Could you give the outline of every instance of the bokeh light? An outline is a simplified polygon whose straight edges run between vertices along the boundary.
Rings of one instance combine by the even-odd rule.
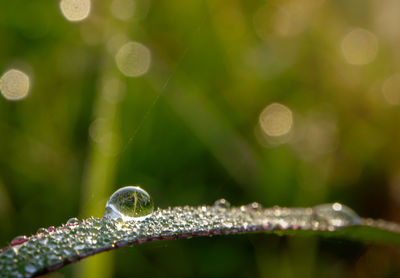
[[[297,116],[296,127],[293,133],[294,133],[294,138],[291,143],[292,146],[302,160],[311,161],[325,156],[333,152],[337,146],[337,125],[334,119],[329,116],[327,112],[317,112],[313,111],[306,117]]]
[[[125,92],[125,85],[122,81],[117,78],[110,77],[104,81],[102,92],[104,99],[111,103],[115,104],[122,100],[124,98]]]
[[[89,136],[91,140],[95,142],[97,147],[101,154],[108,157],[117,155],[119,151],[120,139],[117,133],[111,131],[111,124],[109,119],[103,118],[98,118],[92,122],[89,127]]]
[[[135,2],[132,0],[113,0],[111,3],[110,8],[112,15],[116,18],[123,21],[127,21],[131,19],[133,17],[135,9]]]
[[[129,38],[123,33],[119,33],[112,36],[108,39],[106,43],[107,50],[113,57],[118,52],[121,47],[129,41]]]
[[[81,37],[85,43],[92,46],[97,45],[98,45],[104,42],[104,38],[107,31],[100,27],[102,18],[94,16],[92,16],[80,24],[79,28]]]
[[[253,17],[253,24],[256,32],[259,37],[264,40],[267,40],[270,35],[270,16],[269,5],[265,5],[261,7],[255,12],[255,13]]]
[[[81,21],[85,19],[89,16],[91,8],[91,1],[89,0],[61,0],[60,4],[60,8],[62,13],[67,20],[75,22],[76,21]]]
[[[128,42],[121,47],[117,53],[115,57],[116,63],[119,70],[125,75],[131,77],[138,77],[146,74],[149,69],[151,61],[151,53],[149,49],[141,43],[135,42]]]
[[[361,28],[355,28],[344,36],[341,42],[341,47],[342,53],[345,59],[349,64],[356,65],[364,65],[368,64],[373,61],[376,57],[378,49],[378,41],[375,35],[369,31]]]
[[[400,1],[396,0],[375,0],[373,10],[375,14],[375,19],[376,27],[381,35],[382,35],[387,39],[396,43],[400,40],[400,28],[397,26],[400,26]]]
[[[105,119],[99,118],[98,118],[91,123],[89,127],[89,136],[94,142],[99,143],[103,140],[104,140],[105,135],[107,134],[107,130],[106,125],[107,123]]]
[[[284,38],[294,37],[299,35],[307,29],[309,22],[313,18],[312,16],[316,9],[324,2],[320,0],[295,0],[293,1],[286,1],[280,4],[276,8],[269,3],[259,8],[253,16],[253,22],[256,32],[262,39],[267,40],[271,37],[271,33]]]
[[[277,9],[272,18],[272,27],[274,31],[278,36],[285,37],[291,37],[299,34],[305,30],[307,21],[308,12],[307,8],[304,4],[299,1],[293,1],[293,2],[283,5],[278,9]]]
[[[291,110],[287,107],[281,104],[277,103],[272,103],[265,108],[261,113],[259,118],[259,122],[262,129],[265,134],[272,137],[276,137],[285,135],[289,133],[292,128],[293,122],[293,115]]]
[[[0,90],[2,94],[6,99],[11,100],[19,100],[24,98],[28,95],[30,87],[30,79],[28,75],[21,71],[14,69],[12,69],[3,74],[0,80]]]
[[[383,84],[382,88],[382,92],[385,99],[389,104],[394,105],[399,105],[400,103],[400,73],[397,73],[387,78]]]

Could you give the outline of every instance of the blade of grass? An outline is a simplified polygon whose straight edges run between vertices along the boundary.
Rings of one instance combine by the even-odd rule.
[[[39,233],[28,238],[15,240],[0,253],[0,277],[30,277],[53,271],[66,265],[101,252],[149,241],[231,234],[264,233],[283,235],[310,236],[319,236],[361,241],[361,242],[400,245],[400,225],[382,220],[358,219],[353,222],[343,222],[339,227],[327,218],[322,218],[313,208],[285,208],[255,209],[248,206],[225,208],[214,206],[208,206],[192,207],[187,206],[164,209],[159,209],[144,219],[125,222],[103,218],[89,218],[77,224],[64,225],[56,228],[42,229]]]

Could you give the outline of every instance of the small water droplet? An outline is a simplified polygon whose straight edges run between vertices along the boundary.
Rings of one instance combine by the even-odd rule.
[[[252,203],[247,205],[246,207],[251,210],[259,210],[263,208],[263,207],[260,203],[256,202],[254,202]]]
[[[66,225],[68,226],[75,225],[79,224],[79,220],[76,218],[71,218],[67,221]]]
[[[222,198],[223,199],[219,199],[214,202],[214,206],[221,208],[229,208],[231,205],[226,199]]]
[[[84,244],[80,244],[75,246],[74,247],[75,251],[80,252],[84,250],[86,248]]]
[[[154,208],[154,205],[153,201],[148,193],[139,187],[131,186],[127,186],[117,190],[117,191],[113,193],[107,202],[104,217],[114,219],[121,219],[125,221],[135,220],[142,217],[145,217],[152,213]]]
[[[280,219],[278,222],[278,229],[284,230],[288,229],[289,225],[289,223],[283,219]]]
[[[282,213],[282,208],[278,206],[274,206],[273,208],[273,212],[274,216],[279,217]]]
[[[11,242],[11,246],[18,245],[23,243],[29,239],[24,235],[20,236],[18,236],[14,238]]]
[[[319,225],[324,226],[328,226],[327,228],[333,229],[347,226],[352,225],[356,225],[360,224],[361,220],[359,216],[351,209],[348,207],[336,202],[336,203],[318,205],[313,208],[313,214],[315,221],[319,222]]]
[[[39,228],[37,231],[37,234],[47,234],[48,232],[49,231],[45,228],[41,228],[43,227]]]
[[[36,272],[37,270],[35,266],[33,265],[28,264],[28,265],[25,266],[25,271],[30,274],[32,274]]]

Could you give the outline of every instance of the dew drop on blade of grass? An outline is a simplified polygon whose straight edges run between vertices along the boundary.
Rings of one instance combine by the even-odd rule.
[[[79,224],[79,220],[76,218],[71,218],[67,221],[66,225],[69,226],[71,225],[75,225]]]
[[[219,199],[214,202],[214,206],[216,207],[223,208],[229,208],[231,205],[227,200],[222,198],[223,199]]]
[[[264,207],[260,204],[261,203],[255,202],[251,203],[246,206],[249,210],[260,210]]]
[[[25,269],[26,273],[31,274],[35,273],[37,270],[37,268],[33,265],[29,264],[25,266]]]
[[[138,219],[149,216],[153,212],[154,206],[153,200],[147,192],[141,188],[136,186],[127,186],[119,189],[111,195],[106,204],[105,213],[103,217],[113,219],[121,219],[124,221],[138,220]]]
[[[27,236],[23,235],[24,236],[18,236],[14,238],[11,242],[11,244],[12,246],[21,244],[22,243],[23,243],[28,240]]]
[[[45,228],[41,228],[43,227],[39,228],[37,231],[37,234],[47,234],[48,232],[49,231]]]
[[[322,226],[337,228],[345,227],[351,225],[357,225],[361,222],[360,218],[353,210],[346,206],[336,202],[337,203],[324,204],[313,207],[313,214],[314,220],[318,222]]]

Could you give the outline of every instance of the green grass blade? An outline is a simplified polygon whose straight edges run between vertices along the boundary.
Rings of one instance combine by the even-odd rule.
[[[393,244],[400,245],[400,225],[381,220],[361,219],[349,209],[343,206],[344,215],[331,210],[327,212],[326,208],[334,207],[334,205],[324,205],[311,208],[281,208],[277,207],[265,209],[252,205],[237,207],[208,206],[192,207],[187,206],[164,209],[159,209],[146,218],[125,222],[103,218],[90,218],[78,223],[74,223],[54,228],[40,229],[38,233],[27,238],[20,238],[12,241],[11,245],[3,249],[0,254],[0,277],[30,277],[53,271],[66,265],[104,251],[149,241],[228,234],[259,233],[269,233],[283,235],[300,235],[333,237],[370,243]]]

